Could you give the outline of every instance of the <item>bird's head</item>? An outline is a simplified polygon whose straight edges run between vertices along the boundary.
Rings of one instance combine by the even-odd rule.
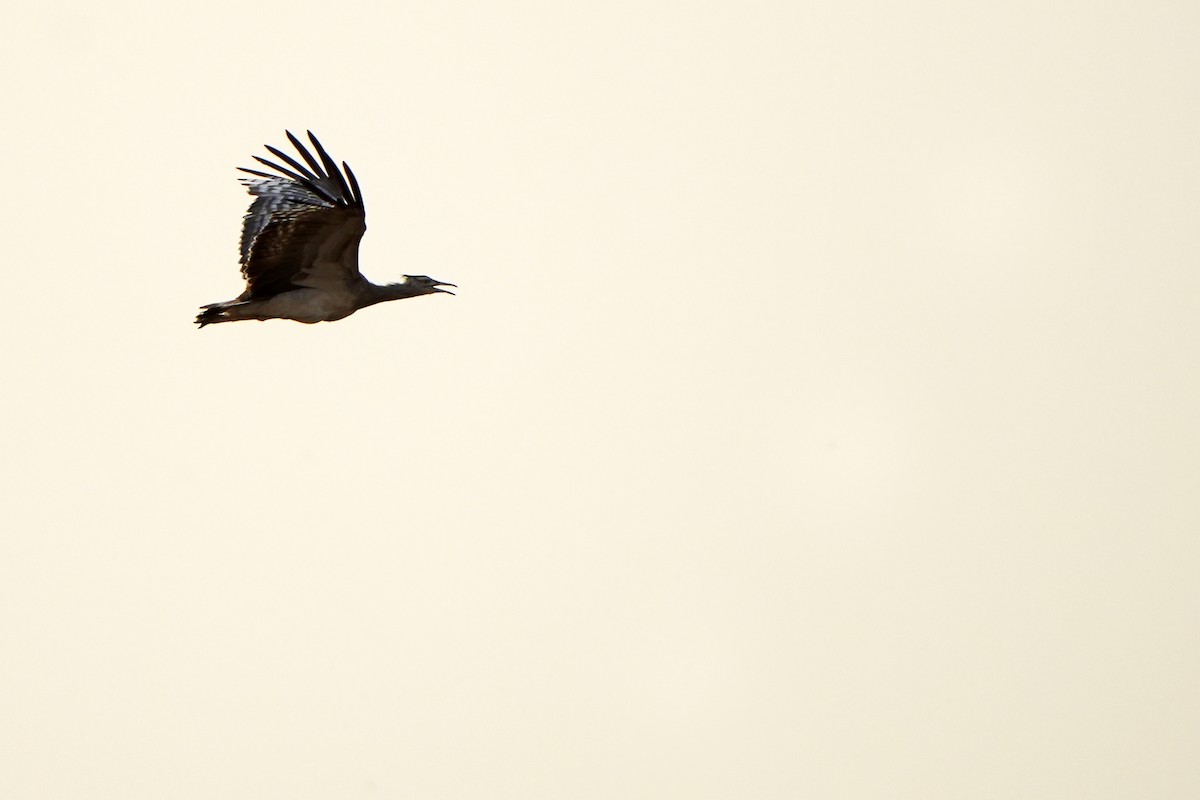
[[[424,275],[403,275],[405,284],[413,290],[413,294],[418,295],[440,292],[453,295],[455,293],[441,287],[447,286],[457,288],[455,284],[440,281]]]

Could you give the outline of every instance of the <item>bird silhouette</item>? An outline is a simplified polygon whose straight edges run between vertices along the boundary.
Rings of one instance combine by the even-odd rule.
[[[255,160],[280,174],[276,175],[244,167],[238,169],[257,177],[241,179],[254,199],[244,219],[240,247],[241,271],[247,287],[235,300],[204,305],[195,321],[199,326],[241,320],[288,319],[304,323],[341,320],[362,308],[386,301],[437,293],[454,294],[443,287],[455,285],[421,275],[404,275],[398,283],[374,285],[359,272],[358,247],[366,228],[364,204],[357,180],[345,161],[340,169],[310,130],[307,135],[320,158],[319,162],[292,132],[284,132],[305,163],[268,144],[264,147],[288,167],[254,155]]]

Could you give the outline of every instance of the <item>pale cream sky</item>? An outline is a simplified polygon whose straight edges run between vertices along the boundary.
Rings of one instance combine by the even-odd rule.
[[[3,532],[0,536],[0,797],[18,800],[133,800],[897,798],[1194,798],[1200,796],[1199,426],[1200,6],[1177,2],[203,3],[187,9],[119,2],[30,4],[8,12],[0,63],[7,101],[2,406]],[[386,303],[334,324],[241,323],[194,330],[195,307],[240,293],[235,250],[246,197],[234,171],[287,129],[311,129],[360,176],[369,216],[362,268],[377,283],[420,272],[459,284],[459,294]]]

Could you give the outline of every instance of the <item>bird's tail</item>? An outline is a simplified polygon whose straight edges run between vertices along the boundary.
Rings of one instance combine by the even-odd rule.
[[[201,307],[201,313],[197,315],[195,322],[201,328],[209,324],[231,321],[234,319],[225,314],[228,303],[215,303]]]

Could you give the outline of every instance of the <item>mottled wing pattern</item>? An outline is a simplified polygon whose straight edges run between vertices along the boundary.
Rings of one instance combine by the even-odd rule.
[[[259,177],[242,180],[255,198],[245,216],[240,246],[240,259],[248,287],[239,300],[264,299],[298,287],[343,284],[359,279],[357,250],[366,226],[361,193],[351,169],[343,162],[344,175],[311,132],[307,133],[320,158],[320,163],[290,131],[286,134],[307,166],[270,145],[265,147],[288,167],[255,156],[256,160],[284,177],[241,167],[242,171]]]
[[[248,263],[253,242],[273,219],[278,220],[321,208],[337,208],[334,204],[326,201],[297,182],[285,178],[253,179],[241,178],[248,192],[256,197],[245,215],[240,245],[240,262],[244,265]]]

